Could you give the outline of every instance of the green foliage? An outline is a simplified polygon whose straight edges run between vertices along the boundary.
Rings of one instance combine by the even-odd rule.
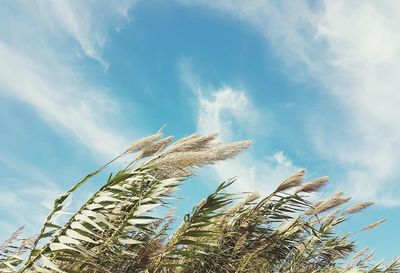
[[[175,219],[169,212],[163,216],[163,212],[176,197],[175,190],[193,174],[194,168],[232,158],[250,145],[247,141],[228,144],[221,144],[215,141],[216,135],[199,136],[195,134],[182,139],[168,146],[172,137],[163,138],[160,131],[135,143],[123,153],[102,167],[86,176],[64,194],[55,200],[53,208],[35,240],[20,240],[20,229],[0,246],[0,272],[14,273],[63,272],[112,273],[139,272],[159,273],[180,272],[188,273],[205,272],[370,272],[400,273],[400,266],[397,259],[387,265],[383,263],[372,264],[372,255],[367,248],[355,254],[356,246],[350,239],[350,233],[338,234],[334,229],[352,215],[370,206],[371,202],[364,202],[343,210],[337,208],[350,201],[341,192],[323,200],[312,204],[308,198],[328,182],[326,176],[304,184],[304,171],[300,170],[282,182],[273,193],[263,198],[254,193],[245,196],[226,192],[234,179],[222,183],[215,191],[193,208],[192,212],[185,215],[182,223],[173,231],[171,227]],[[66,200],[79,188],[117,159],[131,155],[135,156],[127,166],[112,176],[63,224],[56,224],[55,217],[64,210]],[[379,221],[364,227],[361,231],[372,229],[383,222]]]

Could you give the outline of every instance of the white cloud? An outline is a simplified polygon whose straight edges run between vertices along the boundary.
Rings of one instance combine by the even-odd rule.
[[[232,134],[234,130],[233,125],[234,127],[233,121],[239,122],[239,125],[243,125],[246,121],[250,125],[254,124],[255,120],[257,116],[249,102],[247,96],[242,92],[234,90],[230,86],[225,86],[213,93],[213,99],[209,100],[200,95],[199,100],[198,130],[203,133],[209,132],[211,130],[219,133],[220,137],[223,139],[233,139],[234,135]],[[229,117],[223,117],[223,114],[229,114]],[[246,128],[240,128],[245,130]],[[248,130],[250,126],[247,129]]]
[[[196,94],[198,102],[197,131],[202,134],[208,134],[214,132],[218,133],[220,139],[224,142],[238,141],[240,137],[245,137],[250,135],[255,136],[254,131],[262,131],[260,125],[267,111],[260,112],[253,104],[244,91],[236,90],[229,86],[225,86],[216,89],[206,90],[199,82],[191,71],[190,66],[186,63],[180,63],[180,72],[183,80],[192,90]],[[260,159],[251,149],[235,159],[219,163],[213,167],[217,175],[217,181],[223,181],[229,178],[236,177],[238,178],[234,185],[238,191],[258,191],[262,193],[270,193],[278,183],[292,173],[299,169],[282,151],[277,151],[270,155],[262,155]],[[254,147],[259,147],[260,143],[255,142]]]
[[[106,69],[109,65],[102,55],[102,48],[106,40],[108,32],[129,19],[128,11],[134,5],[136,1],[126,0],[115,3],[103,1],[61,1],[18,1],[8,2],[0,12],[0,31],[4,34],[0,38],[0,92],[26,103],[38,112],[40,116],[61,134],[71,135],[82,144],[98,155],[109,157],[121,150],[128,142],[123,134],[112,127],[109,122],[119,108],[117,101],[108,95],[98,86],[88,81],[76,72],[80,68],[75,66],[78,59],[73,49],[76,43],[84,55],[97,61]]]
[[[124,0],[115,2],[101,1],[73,1],[64,0],[60,1],[55,1],[39,2],[41,8],[43,8],[43,12],[48,14],[48,16],[58,23],[60,27],[67,34],[78,42],[84,54],[89,57],[97,61],[107,70],[109,63],[103,58],[101,50],[107,39],[107,32],[119,25],[123,21],[130,21],[129,10],[136,4],[136,0]]]
[[[56,1],[44,0],[23,1],[17,0],[5,4],[0,13],[1,17],[0,21],[3,25],[1,29],[4,34],[2,38],[14,43],[13,46],[19,48],[23,47],[20,42],[24,42],[31,46],[33,45],[36,50],[38,45],[51,47],[57,45],[58,49],[62,48],[67,52],[58,52],[65,54],[78,45],[81,53],[88,57],[93,59],[101,64],[105,70],[109,67],[109,62],[103,58],[102,50],[108,39],[109,32],[119,27],[126,22],[130,21],[129,12],[136,4],[136,0],[104,1],[99,1],[91,0],[87,1],[65,0]]]
[[[105,41],[103,30],[96,27],[92,24],[100,21],[96,20],[97,16],[95,16],[95,10],[91,10],[87,2],[55,1],[46,3],[43,7],[45,12],[48,12],[50,18],[59,23],[60,27],[70,36],[78,42],[84,54],[89,57],[97,61],[106,69],[108,68],[109,64],[101,55],[100,48],[104,45]],[[104,14],[103,12],[98,14]]]
[[[95,60],[106,70],[109,64],[101,52],[107,41],[108,33],[128,20],[128,11],[136,2],[128,0],[116,2],[99,1],[11,1],[3,4],[0,10],[0,79],[0,94],[22,102],[37,113],[32,119],[41,118],[61,136],[71,137],[78,143],[77,147],[88,149],[91,153],[101,157],[101,161],[112,158],[128,144],[125,132],[114,127],[111,121],[118,116],[119,102],[108,94],[102,88],[86,79],[82,74],[82,69],[77,65],[82,57]],[[2,217],[6,215],[8,219],[0,220],[0,230],[11,232],[17,224],[25,223],[31,231],[40,224],[56,194],[60,192],[59,186],[44,175],[42,171],[36,169],[30,163],[0,155],[0,163],[15,171],[10,177],[1,177],[0,190],[0,210]],[[31,143],[35,142],[34,135]],[[16,171],[22,169],[23,173]]]
[[[57,72],[63,73],[63,69],[58,65],[52,64],[51,68],[45,68],[42,64],[32,63],[29,57],[20,54],[11,48],[4,44],[0,43],[0,57],[2,61],[0,64],[0,92],[1,92],[24,102],[36,109],[43,119],[49,122],[49,124],[63,134],[70,134],[82,144],[97,154],[109,157],[114,155],[124,147],[127,142],[124,136],[119,133],[106,124],[107,118],[107,114],[112,114],[112,112],[107,113],[108,107],[116,107],[112,105],[112,98],[108,98],[100,93],[101,90],[91,90],[93,86],[88,86],[79,82],[74,82],[74,78],[65,77],[61,82],[58,78],[52,78],[52,73]],[[110,100],[105,106],[102,101]]]
[[[212,132],[219,132],[220,139],[226,142],[238,140],[235,131],[240,132],[248,132],[257,129],[253,126],[258,126],[256,120],[261,113],[257,112],[244,92],[225,86],[212,92],[211,99],[206,98],[202,95],[198,96],[199,104],[199,108],[197,128],[200,133],[205,134]],[[298,169],[282,151],[276,151],[273,155],[262,158],[258,158],[252,151],[248,151],[236,159],[220,163],[214,166],[220,181],[233,177],[238,177],[236,184],[237,189],[244,191],[259,191],[263,193],[270,193],[280,181]],[[255,148],[260,144],[255,142]],[[234,122],[236,127],[232,127]]]
[[[353,191],[365,198],[374,198],[378,201],[389,205],[400,204],[397,197],[400,189],[398,182],[399,176],[397,167],[400,163],[400,112],[398,106],[400,102],[400,93],[398,89],[400,85],[400,38],[399,32],[400,15],[399,11],[400,5],[397,1],[388,1],[380,3],[371,1],[360,2],[355,10],[347,2],[327,2],[318,22],[318,34],[327,44],[332,57],[328,61],[326,70],[332,71],[332,75],[326,78],[325,82],[340,104],[344,106],[346,110],[352,118],[351,126],[354,131],[349,139],[340,141],[327,153],[344,164],[352,164],[358,167],[349,169],[348,177],[353,183]]]
[[[325,1],[321,2],[299,1],[263,1],[259,0],[239,1],[232,0],[218,1],[197,0],[199,1],[180,1],[188,4],[208,7],[242,20],[259,31],[282,57],[289,66],[297,68],[289,71],[295,77],[306,77],[321,84],[321,89],[327,90],[326,97],[342,111],[333,124],[325,116],[314,116],[307,129],[313,133],[312,137],[316,148],[320,154],[345,170],[345,183],[340,187],[346,187],[355,198],[369,198],[386,205],[395,205],[400,203],[397,196],[400,192],[398,168],[400,161],[400,114],[398,107],[400,103],[400,93],[398,89],[400,85],[400,3],[396,1]]]

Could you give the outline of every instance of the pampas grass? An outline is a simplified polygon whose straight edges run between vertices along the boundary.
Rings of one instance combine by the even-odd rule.
[[[372,264],[372,255],[365,250],[356,253],[356,245],[350,238],[350,233],[336,233],[334,229],[353,214],[358,213],[371,206],[371,202],[358,203],[344,210],[340,209],[351,199],[342,193],[335,194],[324,200],[311,203],[309,197],[328,183],[328,177],[321,177],[305,184],[305,170],[300,170],[279,183],[275,191],[264,197],[257,193],[251,193],[247,195],[230,193],[229,188],[236,180],[230,179],[222,183],[212,192],[183,217],[182,221],[177,224],[171,206],[177,197],[176,190],[192,176],[196,168],[234,158],[250,146],[252,141],[242,141],[225,144],[218,142],[216,134],[205,135],[193,134],[173,142],[172,136],[164,137],[161,130],[155,134],[138,140],[122,153],[103,166],[85,176],[65,193],[55,200],[53,208],[34,240],[20,240],[22,229],[18,229],[10,238],[0,245],[0,272],[9,273],[78,273],[141,273],[267,272],[298,273],[313,272],[328,273],[351,272],[400,272],[397,259],[387,265],[383,263]],[[129,154],[134,154],[133,159],[122,169],[109,177],[64,223],[56,224],[53,216],[64,210],[66,199],[74,194],[76,190],[116,160]],[[359,232],[363,232],[379,226],[383,220],[364,226]],[[165,208],[171,208],[163,215]],[[277,181],[264,181],[271,184]],[[355,255],[349,262],[350,255]]]

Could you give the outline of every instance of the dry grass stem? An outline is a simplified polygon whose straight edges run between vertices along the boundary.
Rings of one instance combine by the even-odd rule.
[[[331,212],[322,218],[321,223],[325,224],[326,225],[330,223],[335,219],[337,218],[337,216],[341,210],[337,209],[337,210]]]
[[[260,196],[261,195],[257,192],[253,192],[246,196],[246,198],[242,201],[236,204],[236,205],[229,209],[228,214],[230,213],[234,213],[240,211],[244,206],[253,202],[259,198]]]

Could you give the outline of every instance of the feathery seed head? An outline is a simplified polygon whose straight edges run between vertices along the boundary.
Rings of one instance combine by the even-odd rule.
[[[373,205],[375,203],[373,202],[361,202],[359,203],[354,205],[347,209],[346,212],[348,214],[353,214],[365,209]]]
[[[215,146],[208,147],[200,151],[188,151],[176,152],[164,153],[151,164],[158,166],[162,170],[167,172],[169,177],[175,177],[175,172],[190,172],[190,168],[203,166],[207,164],[213,164],[219,161],[225,160],[233,157],[242,151],[250,146],[251,142],[249,141],[242,141],[229,144],[222,144]]]
[[[300,186],[300,187],[297,188],[296,193],[303,192],[308,192],[306,193],[315,192],[319,190],[328,183],[328,178],[327,176],[323,176],[325,177],[318,178]]]
[[[326,211],[333,208],[341,205],[348,202],[351,198],[351,197],[348,198],[344,197],[343,193],[341,192],[340,192],[333,195],[326,200],[319,204],[315,209],[313,213],[315,215]]]
[[[190,152],[181,152],[171,153],[161,157],[160,158],[155,160],[154,164],[161,166],[169,166],[173,168],[179,169],[183,169],[194,166],[201,166],[211,161],[211,157],[209,153],[205,152],[192,152],[188,151]]]
[[[256,192],[254,192],[246,196],[246,199],[245,197],[244,203],[250,203],[258,199],[259,197],[260,199],[260,193]]]
[[[287,178],[277,187],[276,192],[280,192],[300,185],[303,181],[305,173],[305,169],[301,169]]]
[[[201,136],[197,133],[194,133],[190,135],[182,138],[177,141],[170,146],[169,149],[175,148],[181,145],[182,145],[187,142],[197,138]]]
[[[209,149],[211,157],[212,157],[214,162],[219,161],[220,161],[232,158],[244,150],[249,148],[251,146],[252,142],[253,141],[238,141],[240,142],[236,142],[228,144],[222,144],[214,146]]]
[[[309,208],[304,211],[304,214],[307,215],[311,215],[313,214],[316,207],[320,205],[323,201],[318,201],[316,202],[309,207]]]
[[[336,209],[338,210],[335,210],[331,212],[325,216],[323,218],[321,221],[324,225],[329,225],[337,216],[341,210],[340,209]]]
[[[260,194],[257,192],[253,192],[246,196],[246,198],[229,209],[228,213],[234,213],[240,211],[245,205],[250,203],[256,200],[260,197]]]
[[[217,136],[217,134],[211,134],[203,136],[199,136],[196,134],[194,134],[190,136],[180,140],[171,145],[166,151],[165,149],[165,153],[179,152],[192,151],[200,151],[205,149],[209,147],[211,143]]]
[[[383,220],[380,220],[366,226],[360,230],[360,232],[372,229],[377,227],[386,221],[386,219],[381,219]]]
[[[173,140],[173,136],[169,136],[157,142],[151,143],[142,149],[142,151],[138,158],[139,159],[151,156],[161,151]]]
[[[160,139],[163,135],[161,131],[160,131],[155,134],[140,139],[132,144],[125,152],[126,153],[124,154],[137,152],[145,148],[150,145],[154,142]]]

